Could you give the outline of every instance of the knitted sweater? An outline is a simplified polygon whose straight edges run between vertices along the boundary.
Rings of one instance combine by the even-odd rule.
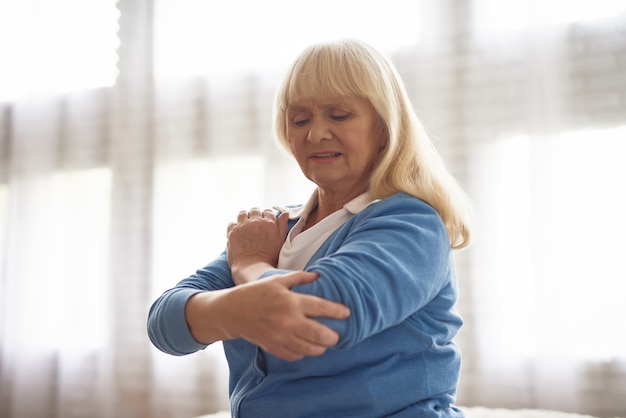
[[[293,287],[293,291],[315,295],[347,305],[352,312],[347,320],[318,319],[340,333],[340,342],[323,355],[292,362],[281,360],[243,339],[224,341],[224,347],[230,370],[229,390],[232,417],[462,417],[462,412],[453,407],[460,370],[460,352],[452,340],[463,323],[455,308],[457,289],[448,236],[440,217],[432,208],[421,200],[403,193],[398,193],[370,205],[333,232],[311,258],[304,270],[318,272],[320,277],[312,283]],[[194,340],[186,324],[184,312],[186,301],[196,292],[234,287],[225,253],[211,263],[160,296],[150,309],[148,327],[150,339],[162,351],[176,355],[188,354],[206,347]],[[287,272],[276,269],[265,273],[262,278]]]

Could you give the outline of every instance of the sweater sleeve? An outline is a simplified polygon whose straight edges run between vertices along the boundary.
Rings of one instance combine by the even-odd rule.
[[[401,322],[433,300],[451,279],[450,245],[445,227],[436,211],[420,200],[403,195],[396,195],[371,206],[356,216],[328,239],[310,261],[305,270],[318,272],[320,276],[314,283],[293,287],[294,291],[318,296],[346,304],[351,309],[351,317],[342,321],[323,318],[319,320],[337,331],[341,337],[338,348],[347,348],[370,336]]]
[[[203,268],[198,270],[195,274],[179,282],[175,287],[164,292],[152,305],[149,311],[147,323],[148,336],[153,344],[160,350],[169,354],[180,356],[192,353],[205,348],[207,345],[197,342],[193,337],[186,322],[185,311],[186,302],[198,292],[222,289],[234,286],[226,258],[226,254],[222,253],[218,258]]]

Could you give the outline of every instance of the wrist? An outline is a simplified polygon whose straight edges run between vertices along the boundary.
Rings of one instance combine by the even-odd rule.
[[[218,290],[220,291],[201,292],[194,295],[188,300],[185,309],[185,317],[189,330],[196,341],[202,344],[210,344],[216,341],[227,339],[225,334],[221,332],[220,328],[217,324],[220,317],[215,311],[217,307],[216,301],[222,293],[228,292],[225,290]]]
[[[255,262],[240,263],[236,262],[232,263],[230,267],[233,280],[236,285],[242,284],[255,281],[264,273],[277,267],[265,261],[257,261]]]

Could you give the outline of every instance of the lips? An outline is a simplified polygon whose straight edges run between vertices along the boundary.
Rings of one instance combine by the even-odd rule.
[[[338,152],[322,152],[324,153],[319,153],[311,154],[310,157],[312,159],[317,159],[334,158],[338,157],[342,154]]]

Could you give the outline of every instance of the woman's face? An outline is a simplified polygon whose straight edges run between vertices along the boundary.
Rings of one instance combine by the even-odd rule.
[[[323,191],[335,194],[356,196],[366,191],[369,180],[375,161],[384,142],[378,115],[368,100],[354,97],[339,97],[317,101],[305,100],[292,103],[287,110],[287,136],[291,150],[306,177],[318,185]]]

